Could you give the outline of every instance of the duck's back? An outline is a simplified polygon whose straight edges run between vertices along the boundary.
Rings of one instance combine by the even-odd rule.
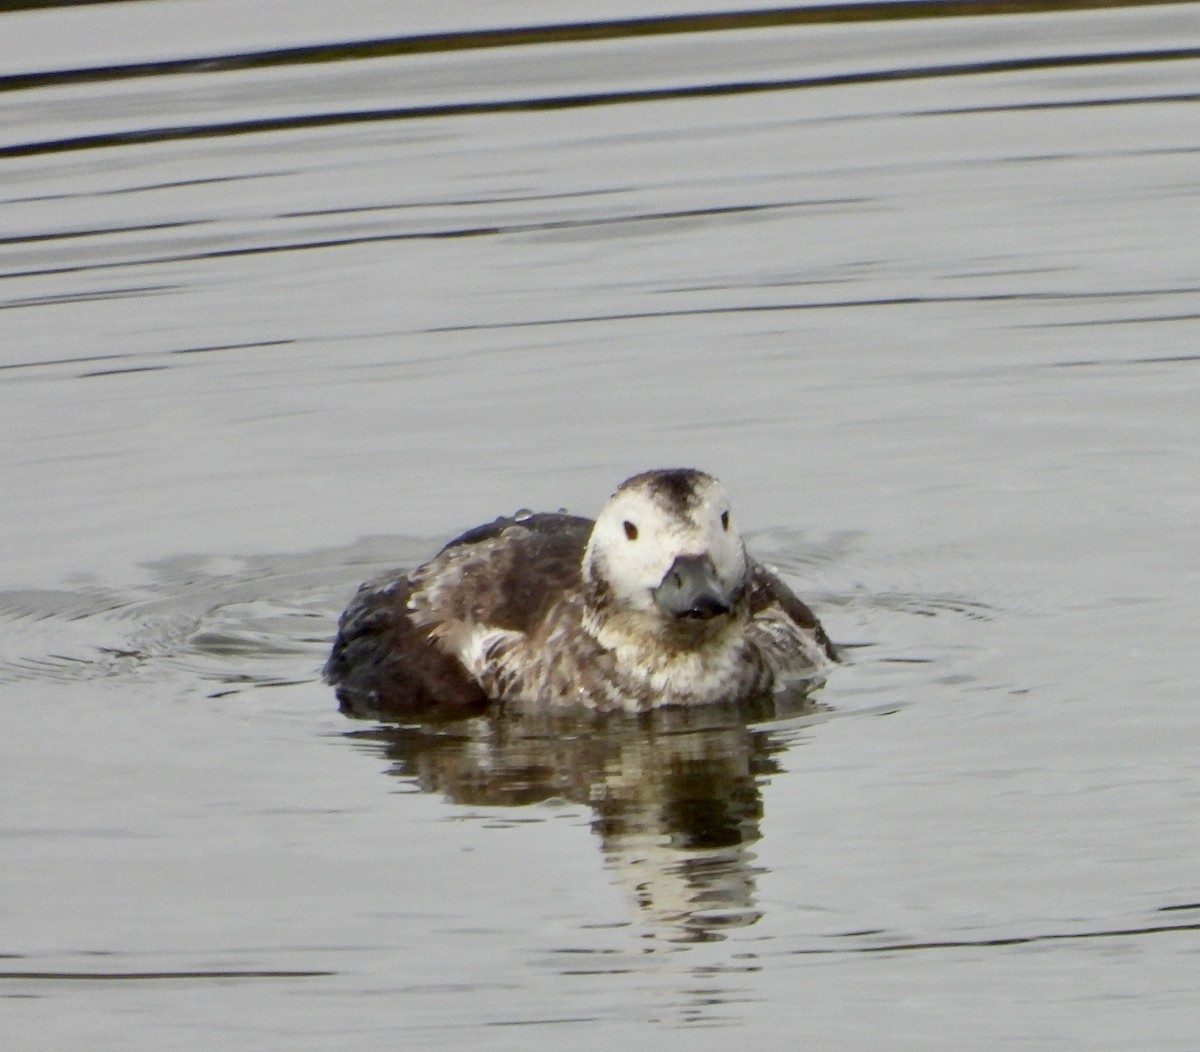
[[[364,584],[342,616],[333,650],[325,669],[325,678],[336,687],[342,712],[365,718],[477,714],[486,708],[490,696],[458,656],[469,643],[534,631],[562,595],[580,592],[580,567],[592,520],[563,514],[541,514],[501,519],[469,531],[446,545],[434,558],[408,575],[392,572]]]

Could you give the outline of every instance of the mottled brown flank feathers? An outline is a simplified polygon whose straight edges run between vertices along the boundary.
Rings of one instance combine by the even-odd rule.
[[[471,679],[456,659],[427,643],[425,631],[414,626],[407,615],[407,604],[413,588],[406,577],[393,574],[363,585],[341,618],[334,648],[324,670],[324,678],[335,686],[341,712],[360,718],[386,718],[438,710],[448,716],[481,714],[489,700],[482,688]]]
[[[469,676],[458,660],[429,642],[429,627],[414,624],[408,609],[415,589],[423,586],[420,569],[408,576],[393,571],[363,585],[342,616],[333,650],[324,670],[325,679],[336,686],[341,711],[364,719],[426,714],[435,708],[441,716],[464,716],[482,713],[490,700],[480,685]],[[428,566],[435,566],[447,555],[482,560],[469,569],[475,588],[448,590],[442,605],[449,617],[520,632],[538,623],[550,605],[567,590],[580,587],[582,557],[592,525],[591,520],[560,514],[540,514],[517,519],[504,517],[469,531],[446,545]],[[495,544],[507,530],[522,530],[523,544]]]

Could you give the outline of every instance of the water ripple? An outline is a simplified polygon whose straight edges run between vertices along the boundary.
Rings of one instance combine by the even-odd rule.
[[[430,33],[272,49],[260,51],[0,76],[0,92],[67,84],[303,64],[336,62],[430,53],[607,40],[653,36],[730,31],[806,25],[824,25],[899,20],[1079,11],[1113,6],[1111,0],[884,0],[877,2],[823,4],[800,7],[657,16],[569,23]],[[1184,0],[1122,0],[1118,6],[1131,7],[1188,2]]]
[[[238,558],[195,556],[174,558],[150,566],[151,583],[126,590],[83,586],[75,589],[15,590],[0,593],[0,682],[95,682],[132,675],[157,677],[164,683],[198,683],[212,696],[259,687],[314,681],[326,655],[338,616],[359,582],[397,565],[414,565],[439,545],[436,539],[370,538],[342,548],[297,555]],[[876,582],[878,588],[863,583],[859,539],[851,534],[815,541],[794,530],[778,529],[755,535],[751,547],[820,606],[853,610],[887,636],[880,620],[894,616],[988,621],[998,616],[997,608],[977,598]],[[852,650],[867,644],[841,641]]]
[[[259,134],[271,132],[438,118],[547,111],[730,96],[955,77],[1200,59],[1200,47],[1043,56],[1032,56],[847,72],[805,77],[733,81],[534,97],[444,102],[412,106],[271,116],[230,121],[130,129],[0,145],[0,159],[24,157],[133,145]],[[1036,104],[1040,107],[1069,108],[1076,106],[1160,104],[1166,102],[1192,102],[1198,97],[1193,91],[1170,94],[1159,93],[1106,99],[1063,100]]]

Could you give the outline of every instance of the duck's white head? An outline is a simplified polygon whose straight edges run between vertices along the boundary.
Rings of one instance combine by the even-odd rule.
[[[683,626],[722,621],[743,611],[748,572],[746,553],[723,488],[715,478],[691,468],[647,471],[623,482],[598,515],[583,560],[583,574],[591,590],[616,610],[639,613],[657,622]]]

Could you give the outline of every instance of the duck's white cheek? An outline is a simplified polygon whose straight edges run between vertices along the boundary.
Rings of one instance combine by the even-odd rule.
[[[664,572],[660,573],[651,561],[645,560],[632,567],[626,582],[628,594],[639,601],[643,599],[648,603],[652,600],[652,591],[661,581]]]
[[[712,549],[714,556],[714,562],[720,576],[724,579],[736,578],[745,572],[745,560],[740,547],[730,543],[728,538],[724,536],[719,536]]]
[[[661,564],[661,560],[653,558],[648,552],[643,557],[623,562],[613,579],[623,601],[626,605],[635,609],[649,610],[655,607],[653,592],[661,583],[669,567]]]

